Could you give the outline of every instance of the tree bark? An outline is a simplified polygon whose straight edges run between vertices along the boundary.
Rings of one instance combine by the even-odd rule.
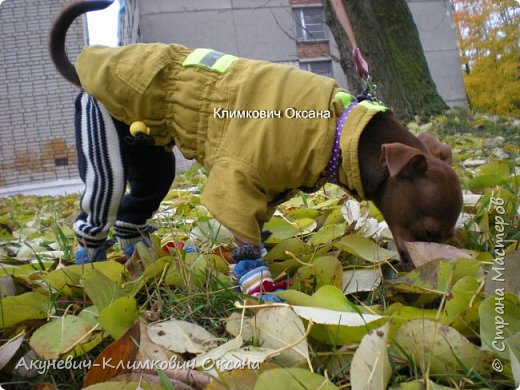
[[[431,115],[440,112],[448,107],[439,95],[432,79],[413,18],[405,0],[341,0],[349,17],[357,42],[365,59],[367,60],[372,81],[377,85],[377,96],[402,119],[408,119],[417,114]],[[362,91],[360,82],[356,75],[355,68],[352,58],[352,48],[345,31],[339,21],[330,0],[323,1],[327,22],[337,43],[340,54],[340,63],[346,75],[349,87],[353,93]]]

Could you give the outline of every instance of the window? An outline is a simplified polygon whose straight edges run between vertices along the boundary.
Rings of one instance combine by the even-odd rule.
[[[323,41],[328,39],[327,34],[324,14],[322,7],[303,7],[301,8],[294,8],[293,11],[296,27],[297,37],[298,41]]]
[[[308,61],[304,62],[300,61],[300,68],[304,70],[309,71],[321,75],[329,77],[333,77],[332,72],[332,64],[330,60],[321,60],[319,61]]]

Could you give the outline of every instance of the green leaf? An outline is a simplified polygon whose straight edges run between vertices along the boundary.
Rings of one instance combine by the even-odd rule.
[[[397,257],[397,252],[388,250],[380,247],[374,242],[363,236],[355,234],[351,235],[345,236],[334,243],[334,246],[340,249],[355,255],[370,262],[380,263]]]
[[[438,319],[438,309],[424,309],[418,308],[411,306],[406,306],[400,303],[394,303],[388,307],[386,314],[391,316],[392,323],[392,327],[391,329],[392,333],[397,331],[401,325],[408,322],[412,320],[422,320],[426,319],[434,321]]]
[[[386,286],[398,292],[421,294],[436,296],[442,295],[450,290],[451,285],[455,283],[460,279],[467,276],[478,278],[481,276],[481,264],[477,261],[470,259],[459,259],[454,262],[449,262],[442,259],[435,259],[418,267],[412,271],[405,274],[395,279],[385,281]]]
[[[264,257],[267,260],[273,260],[275,259],[280,260],[292,258],[285,252],[289,252],[297,257],[311,252],[312,248],[307,244],[300,239],[296,238],[289,238],[280,242],[271,249]]]
[[[304,390],[313,389],[328,390],[339,389],[327,379],[322,376],[301,368],[279,368],[267,371],[261,374],[258,379],[254,389],[259,390],[285,389],[296,390]]]
[[[320,288],[311,296],[295,290],[278,291],[276,294],[292,305],[327,308],[328,309],[340,311],[355,311],[355,306],[347,300],[341,290],[333,286],[326,285]]]
[[[333,224],[325,225],[309,238],[308,243],[314,245],[318,245],[326,243],[338,238],[345,234],[346,227],[346,223],[341,223],[337,224]]]
[[[504,340],[513,336],[520,331],[520,299],[516,295],[509,293],[502,293],[493,295],[483,301],[479,306],[480,324],[480,334],[483,348],[496,353],[503,358],[509,359],[509,352],[505,346]]]
[[[285,215],[288,219],[289,219],[294,222],[301,219],[309,219],[314,220],[319,217],[321,213],[317,210],[308,208],[299,208],[288,211]]]
[[[515,381],[515,386],[520,386],[520,331],[513,336],[509,337],[505,342],[509,350],[513,376]]]
[[[342,283],[342,266],[340,261],[334,256],[324,256],[315,258],[310,265],[300,267],[295,275],[294,282],[296,286],[300,285],[309,288],[315,289],[327,285],[335,286],[341,289]]]
[[[287,238],[294,237],[300,233],[300,229],[295,225],[280,217],[274,216],[269,222],[264,225],[264,229],[272,232],[272,234],[266,242],[267,243],[279,243]]]
[[[120,282],[127,273],[126,268],[121,264],[115,261],[103,261],[81,265],[73,265],[61,268],[42,276],[42,279],[48,283],[52,287],[58,290],[61,290],[63,294],[70,296],[73,292],[67,285],[79,285],[81,276],[91,269],[96,269],[113,281]]]
[[[481,300],[477,294],[479,290],[480,284],[477,279],[471,276],[466,276],[456,282],[451,289],[451,293],[447,299],[444,310],[445,317],[443,318],[444,322],[450,324],[468,309],[470,302],[478,306]]]
[[[99,317],[99,323],[102,328],[110,334],[110,336],[116,340],[122,336],[135,322],[138,318],[139,312],[135,298],[126,296],[127,297],[121,297],[115,300],[101,311]]]
[[[500,176],[494,175],[480,175],[468,181],[467,185],[470,190],[474,191],[479,190],[490,187],[500,186],[504,184],[506,180]]]
[[[395,337],[395,342],[399,347],[397,353],[401,354],[408,361],[408,365],[415,368],[424,375],[437,376],[442,377],[445,382],[452,376],[454,381],[460,378],[460,374],[467,376],[474,372],[484,375],[489,374],[491,369],[494,358],[493,354],[481,349],[472,343],[454,329],[440,323],[427,320],[413,320],[401,326]]]
[[[29,292],[16,296],[9,296],[0,300],[0,328],[8,328],[20,322],[27,320],[40,319],[47,318],[50,305],[50,303],[47,297],[41,294],[33,292]]]
[[[91,269],[81,278],[81,282],[87,295],[100,312],[118,298],[127,295],[126,291],[120,287],[112,280],[96,269]]]
[[[95,306],[90,306],[85,308],[78,314],[78,318],[79,317],[88,322],[91,327],[95,327],[98,323],[99,317],[99,309]]]
[[[32,349],[42,358],[47,360],[56,359],[69,351],[85,339],[85,335],[89,333],[91,328],[88,322],[76,316],[70,315],[65,315],[46,324],[37,329],[31,337],[29,343]]]
[[[424,385],[424,380],[420,380],[416,380],[411,382],[401,383],[398,388],[400,390],[451,390],[449,389],[455,390],[454,388],[443,386],[436,383],[426,378],[427,386]],[[397,389],[392,387],[391,389]]]
[[[359,342],[366,333],[372,329],[378,328],[387,321],[386,317],[379,316],[369,313],[368,309],[361,306],[357,306],[348,301],[343,294],[341,290],[333,286],[328,285],[320,288],[314,295],[310,296],[295,290],[288,290],[275,293],[284,299],[290,304],[296,307],[303,306],[303,308],[293,308],[298,311],[297,314],[311,320],[315,323],[311,331],[311,336],[316,339],[332,345],[345,345]],[[314,310],[309,310],[313,308],[319,308]]]
[[[510,174],[510,162],[506,160],[496,160],[485,164],[479,167],[479,172],[483,175],[492,175],[497,176],[504,179],[508,178]]]
[[[395,279],[385,281],[386,286],[398,292],[404,293],[427,294],[432,294],[438,296],[444,294],[448,288],[451,276],[453,272],[453,264],[440,259],[436,259],[421,266]]]

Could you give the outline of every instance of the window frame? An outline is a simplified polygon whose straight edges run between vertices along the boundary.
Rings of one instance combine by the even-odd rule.
[[[296,33],[296,38],[297,42],[305,43],[307,42],[311,43],[320,42],[327,42],[329,41],[327,28],[323,7],[319,5],[306,6],[293,7],[293,18],[295,23]],[[323,18],[323,21],[320,23],[306,23],[305,18],[305,11],[309,10],[320,10]],[[307,24],[312,25],[322,25],[322,30],[318,32],[312,32],[308,30]],[[318,37],[313,37],[313,34],[319,34],[321,35]]]
[[[333,71],[332,60],[329,58],[321,58],[317,59],[306,59],[304,60],[300,59],[299,64],[300,69],[311,72],[315,74],[321,75],[327,77],[333,78]],[[326,75],[322,73],[318,73],[312,70],[312,65],[315,64],[313,65],[320,64],[327,64],[329,68],[329,70]]]

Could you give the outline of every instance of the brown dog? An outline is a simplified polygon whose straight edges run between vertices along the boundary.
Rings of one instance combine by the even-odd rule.
[[[404,245],[404,241],[424,241],[439,242],[451,236],[463,203],[459,180],[450,166],[452,150],[428,134],[417,138],[396,121],[391,113],[377,105],[348,103],[334,114],[330,114],[339,103],[337,85],[331,80],[292,68],[234,57],[211,51],[193,63],[193,52],[183,47],[151,44],[115,49],[93,49],[95,64],[90,70],[85,55],[78,70],[67,59],[64,48],[65,34],[70,24],[79,14],[108,6],[108,1],[77,2],[66,9],[58,19],[51,34],[50,51],[59,72],[69,81],[80,86],[106,106],[111,116],[129,125],[140,120],[166,127],[166,132],[188,158],[195,158],[208,170],[209,176],[203,199],[212,213],[236,235],[238,244],[259,244],[261,227],[277,205],[300,188],[314,188],[322,184],[332,162],[338,165],[331,173],[337,176],[340,185],[359,197],[373,201],[383,214],[392,232],[405,269],[413,268]],[[256,108],[259,100],[263,105],[272,97],[261,90],[297,80],[292,88],[280,88],[273,98],[280,106],[268,106],[272,113],[300,104],[309,105],[303,115],[311,116],[311,110],[329,109],[330,120],[321,112],[321,121],[313,122],[305,119],[294,121],[272,118],[262,120],[226,117],[223,125],[214,106],[209,105],[194,109],[190,107],[193,91],[211,86],[209,92],[227,104],[232,101],[231,91],[237,91],[237,102],[225,109],[226,113],[245,107]],[[152,118],[148,121],[142,115],[153,115],[160,110],[162,101],[147,102],[145,107],[154,107],[149,113],[133,113],[132,109],[141,110],[140,100],[162,95],[162,88],[167,89],[171,78],[175,78],[174,90],[180,90],[180,80],[192,80],[195,85],[179,99],[168,92],[171,105],[185,107],[171,118]],[[343,146],[345,135],[341,135],[343,123],[339,118],[341,113],[362,106],[369,111],[377,110],[363,124],[355,143],[354,163],[348,154],[350,149]],[[138,52],[140,62],[153,61],[154,55],[165,63],[152,63],[153,75],[135,81],[123,73],[127,62],[131,73],[147,76],[139,61],[126,61],[125,52]],[[265,149],[241,154],[241,147],[246,147],[253,135]],[[106,78],[112,87],[91,87],[91,77]],[[203,152],[199,144],[191,145],[193,134],[204,133]],[[361,184],[353,185],[345,178],[352,173],[354,165]],[[291,89],[299,89],[295,104],[284,96]],[[213,127],[229,126],[218,134],[218,140],[212,138]],[[220,59],[226,59],[228,65],[219,68],[214,64]],[[111,76],[111,61],[116,63],[116,76]],[[339,146],[341,140],[341,155],[332,148]],[[197,128],[196,123],[205,123],[204,128]],[[291,126],[297,129],[287,137]],[[181,75],[170,75],[175,68]],[[241,80],[240,70],[248,74]],[[203,115],[212,110],[213,117]],[[105,59],[115,54],[115,60]],[[230,77],[234,83],[226,85]],[[337,121],[339,130],[334,133]],[[232,126],[241,126],[238,131]],[[259,172],[258,178],[252,176]]]

